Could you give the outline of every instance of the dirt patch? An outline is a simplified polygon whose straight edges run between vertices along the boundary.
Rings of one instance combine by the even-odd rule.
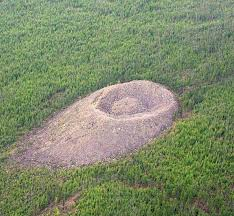
[[[55,215],[56,210],[58,213],[59,211],[59,215],[68,215],[68,213],[75,213],[75,207],[76,203],[80,196],[80,192],[77,192],[77,193],[73,195],[66,200],[63,200],[58,203],[52,203],[46,208],[37,215],[40,216],[45,216],[43,215],[50,216]]]
[[[97,162],[110,160],[119,156],[130,152],[140,147],[159,135],[163,131],[171,126],[174,114],[178,109],[178,104],[173,93],[161,85],[148,81],[131,81],[131,82],[110,86],[97,91],[86,97],[78,101],[53,117],[39,129],[26,138],[22,140],[20,145],[23,146],[23,151],[14,158],[21,163],[27,165],[36,165],[59,166],[68,167],[85,165]]]
[[[209,209],[208,205],[202,200],[197,198],[197,199],[194,200],[194,205],[198,208],[202,210],[203,212],[208,213],[210,212]]]

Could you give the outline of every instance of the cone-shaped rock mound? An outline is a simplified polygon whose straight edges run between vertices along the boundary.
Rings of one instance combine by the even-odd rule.
[[[118,156],[129,152],[145,144],[157,136],[164,130],[170,127],[172,123],[174,113],[179,109],[174,94],[161,85],[148,81],[132,81],[125,83],[106,87],[93,93],[85,98],[81,99],[52,118],[39,129],[36,130],[23,141],[24,145],[23,150],[17,157],[23,164],[36,165],[61,166],[67,167],[85,165],[101,161],[109,160]],[[25,143],[31,143],[26,146]]]

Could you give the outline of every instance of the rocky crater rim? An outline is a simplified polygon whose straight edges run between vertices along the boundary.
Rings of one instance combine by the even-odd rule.
[[[95,109],[99,110],[103,113],[116,118],[123,117],[132,117],[139,116],[136,114],[148,114],[156,112],[163,107],[168,106],[175,97],[171,92],[161,85],[148,81],[131,81],[131,82],[119,84],[110,87],[113,88],[106,87],[96,98],[93,104],[94,104]]]

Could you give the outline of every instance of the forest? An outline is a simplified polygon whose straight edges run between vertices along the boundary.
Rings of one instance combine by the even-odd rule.
[[[234,2],[229,0],[56,0],[0,0],[0,216],[55,215],[133,215],[232,215],[234,210],[234,160],[233,156],[234,140]],[[49,169],[45,167],[24,167],[9,160],[10,156],[18,147],[17,141],[34,128],[40,127],[45,120],[78,99],[84,97],[92,92],[108,85],[132,80],[150,80],[167,86],[178,96],[180,103],[180,109],[170,131],[137,152],[110,163],[98,163],[93,165],[67,169]]]

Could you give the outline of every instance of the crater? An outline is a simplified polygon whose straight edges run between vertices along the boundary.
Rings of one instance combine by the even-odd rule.
[[[103,88],[76,102],[50,119],[39,128],[34,130],[18,143],[21,152],[13,156],[15,160],[25,165],[45,166],[58,167],[56,166],[66,167],[81,166],[103,161],[108,161],[131,152],[146,144],[151,140],[157,138],[161,133],[172,125],[174,113],[178,110],[178,104],[174,94],[162,85],[148,81],[143,80],[139,81],[133,81],[114,85]]]

